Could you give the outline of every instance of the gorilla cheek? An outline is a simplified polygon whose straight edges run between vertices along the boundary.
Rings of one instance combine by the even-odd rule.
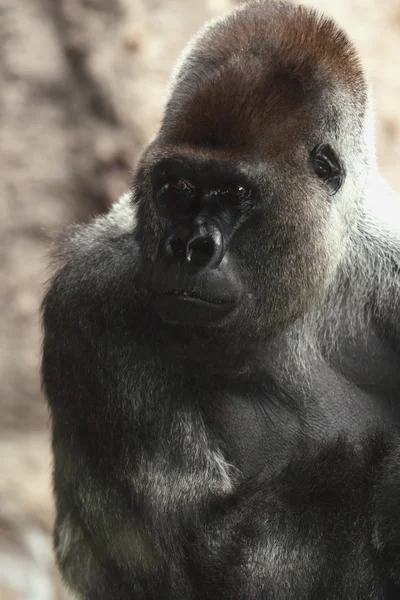
[[[324,274],[326,270],[323,253],[321,253],[322,265],[299,241],[293,239],[283,244],[279,244],[276,251],[270,249],[264,258],[256,257],[255,262],[264,267],[262,269],[252,270],[252,281],[250,286],[254,291],[254,297],[251,303],[252,308],[258,316],[257,326],[268,337],[279,332],[303,316],[314,301],[323,286]]]

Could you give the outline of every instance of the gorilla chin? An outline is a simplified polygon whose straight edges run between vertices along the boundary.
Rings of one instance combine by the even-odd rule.
[[[220,259],[217,265],[207,264],[197,269],[193,264],[180,261],[167,262],[160,255],[156,260],[153,266],[150,290],[152,298],[152,306],[161,319],[168,324],[180,325],[188,327],[214,327],[223,325],[226,319],[238,305],[243,293],[243,285],[237,274],[237,270],[233,256],[230,252],[226,252]]]

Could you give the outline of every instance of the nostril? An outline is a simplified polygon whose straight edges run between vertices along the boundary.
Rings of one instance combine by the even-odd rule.
[[[170,233],[165,240],[162,246],[163,255],[166,260],[188,265],[198,268],[202,268],[206,266],[213,268],[219,264],[223,256],[222,233],[215,228],[211,233],[205,231],[193,230],[191,232],[181,227]]]
[[[169,248],[172,255],[172,256],[182,258],[186,257],[186,244],[179,238],[172,238],[169,242]]]
[[[207,237],[196,237],[188,242],[187,247],[187,257],[190,262],[194,264],[203,264],[209,261],[212,257],[214,253],[214,244],[211,238]]]

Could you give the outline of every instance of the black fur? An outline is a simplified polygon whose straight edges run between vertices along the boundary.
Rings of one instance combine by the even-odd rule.
[[[59,248],[61,263],[43,303],[44,335],[42,377],[52,416],[56,510],[55,545],[58,564],[66,583],[81,599],[90,600],[245,600],[391,600],[400,597],[399,424],[400,361],[397,299],[400,242],[367,214],[360,170],[369,168],[361,138],[366,110],[363,78],[346,37],[328,21],[317,20],[315,13],[278,2],[255,3],[204,36],[178,78],[159,135],[144,154],[136,172],[132,195],[92,224],[72,230]],[[315,173],[314,149],[321,144],[335,160],[335,196],[328,181]],[[354,84],[349,105],[326,105],[326,90],[334,101],[340,86]],[[280,48],[282,56],[275,73],[274,61],[262,61]],[[342,145],[343,138],[354,141],[350,161]],[[208,108],[201,101],[213,83]],[[246,98],[244,113],[238,105]]]

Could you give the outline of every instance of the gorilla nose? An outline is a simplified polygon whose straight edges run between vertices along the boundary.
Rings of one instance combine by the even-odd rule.
[[[191,231],[180,228],[171,233],[166,240],[164,248],[164,253],[166,258],[192,267],[202,268],[206,267],[211,268],[217,267],[221,262],[223,255],[223,243],[221,233],[217,227],[206,228],[204,227],[197,227]]]

